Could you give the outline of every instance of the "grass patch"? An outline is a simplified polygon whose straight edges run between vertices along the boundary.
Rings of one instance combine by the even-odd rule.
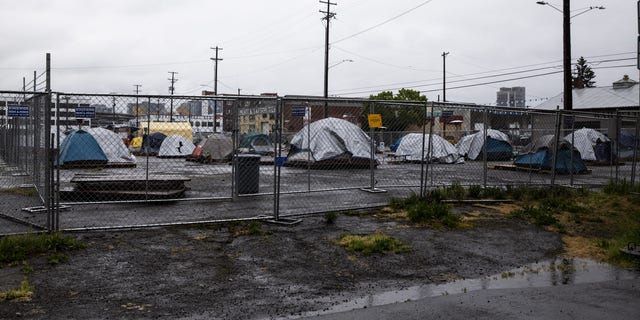
[[[61,257],[63,251],[85,248],[85,244],[70,236],[65,236],[57,233],[51,234],[32,234],[9,236],[0,239],[0,264],[11,264],[26,260],[31,257],[42,254],[49,254],[53,257],[51,261],[60,262],[64,262],[69,260]]]
[[[375,254],[398,253],[410,252],[413,248],[404,244],[399,240],[388,235],[383,234],[379,231],[374,234],[368,235],[358,235],[344,234],[337,240],[337,244],[352,252],[360,252],[364,254]]]
[[[0,292],[0,302],[5,301],[9,301],[26,302],[30,301],[33,293],[27,277],[25,276],[21,282],[19,288],[14,290],[10,290],[6,292]]]

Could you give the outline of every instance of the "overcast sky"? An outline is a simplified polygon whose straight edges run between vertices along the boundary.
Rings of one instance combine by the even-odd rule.
[[[203,89],[212,90],[214,75],[212,47],[219,46],[218,93],[236,94],[240,88],[243,94],[277,93],[281,95],[323,95],[325,26],[320,11],[327,7],[316,0],[25,0],[0,0],[0,90],[19,90],[24,77],[30,82],[34,71],[43,72],[46,52],[52,53],[52,90],[65,92],[133,94],[135,84],[141,84],[142,94],[168,94],[170,71],[177,72],[176,95],[199,95]],[[534,106],[562,92],[562,14],[549,6],[537,5],[535,0],[332,0],[336,19],[331,20],[329,90],[330,96],[366,97],[384,90],[416,89],[434,101],[442,94],[443,52],[450,52],[446,59],[447,100],[483,104],[494,104],[499,87],[525,86],[529,105]],[[594,65],[596,86],[608,86],[626,74],[637,80],[636,58],[637,17],[636,0],[571,0],[573,14],[579,14],[583,8],[595,5],[605,6],[606,10],[591,10],[572,19],[572,61],[583,56]],[[562,0],[549,1],[561,10]]]

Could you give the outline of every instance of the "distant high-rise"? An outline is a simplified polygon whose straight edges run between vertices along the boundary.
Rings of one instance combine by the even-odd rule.
[[[513,87],[511,88],[501,87],[497,93],[497,106],[506,106],[520,108],[525,108],[526,104],[526,100],[525,87]]]

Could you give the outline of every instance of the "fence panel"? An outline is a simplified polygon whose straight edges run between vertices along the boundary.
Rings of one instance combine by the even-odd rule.
[[[5,189],[29,183],[35,185],[45,204],[50,182],[53,186],[55,203],[71,208],[57,211],[52,217],[42,213],[30,221],[33,225],[69,230],[78,229],[136,227],[254,218],[266,215],[284,216],[387,205],[390,198],[422,193],[433,188],[455,184],[466,186],[549,185],[602,186],[613,180],[634,182],[637,165],[637,113],[594,113],[557,111],[547,112],[519,109],[419,101],[371,101],[367,99],[259,96],[162,96],[78,94],[56,93],[51,100],[51,111],[47,112],[47,94],[1,93],[0,113],[7,114],[7,105],[20,104],[29,105],[31,118],[3,117],[0,125],[1,187]],[[591,140],[586,150],[582,129],[602,136]],[[55,149],[55,157],[49,163],[46,151],[47,142]],[[590,159],[591,154],[608,157]]]
[[[47,191],[48,181],[46,174],[47,163],[45,137],[46,122],[44,116],[47,94],[30,92],[0,92],[0,161],[0,187],[4,192],[27,193],[34,188],[41,198],[25,201],[31,211],[19,211],[3,212],[0,221],[0,233],[9,233],[45,230],[49,228],[50,217],[46,211],[46,207],[41,206],[48,195]]]

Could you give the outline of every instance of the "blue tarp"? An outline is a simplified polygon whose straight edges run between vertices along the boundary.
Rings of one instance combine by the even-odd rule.
[[[89,133],[82,130],[73,131],[61,142],[60,151],[55,163],[58,165],[104,164],[108,162],[107,157],[93,136]]]
[[[517,157],[514,163],[516,166],[539,169],[551,170],[553,167],[553,153],[547,148],[541,148],[534,152],[523,154]],[[559,150],[557,154],[556,167],[556,172],[560,174],[569,174],[573,167],[573,173],[580,173],[588,171],[580,156],[580,154],[577,150],[573,150],[573,160],[572,158],[570,149],[565,148]]]
[[[513,153],[513,148],[509,142],[505,141],[498,140],[491,137],[487,137],[486,147],[487,153],[487,160],[491,161],[508,160],[512,159]]]

